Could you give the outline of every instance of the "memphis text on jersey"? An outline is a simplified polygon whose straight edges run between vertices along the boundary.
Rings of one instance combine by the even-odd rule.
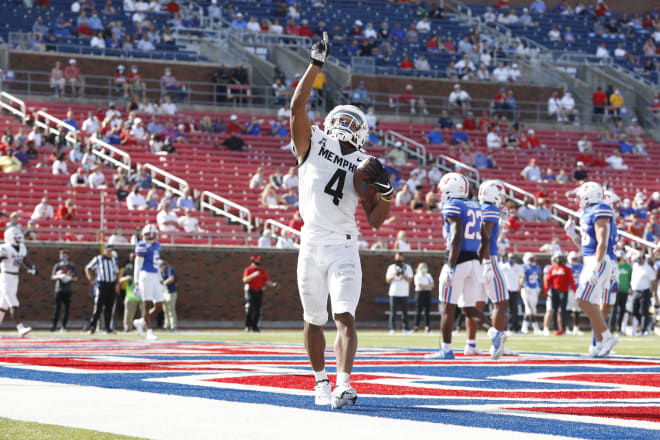
[[[338,155],[333,152],[326,149],[326,139],[320,139],[319,143],[321,147],[318,154],[325,159],[332,163],[336,164],[340,167],[348,170],[353,173],[356,171],[357,165]]]

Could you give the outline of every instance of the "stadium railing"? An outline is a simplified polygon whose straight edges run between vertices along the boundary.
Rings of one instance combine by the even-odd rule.
[[[60,128],[64,127],[67,131],[66,139],[70,146],[76,145],[77,139],[77,129],[73,126],[59,119],[52,116],[44,111],[40,110],[33,114],[35,119],[34,124],[38,127],[43,128],[45,134],[51,133],[55,134],[59,133]]]
[[[178,177],[151,164],[143,164],[144,169],[150,171],[152,176],[152,183],[164,189],[180,196],[182,196],[185,189],[190,189],[189,184],[185,180]],[[171,183],[174,182],[178,184],[177,187]]]
[[[131,171],[131,159],[129,154],[124,151],[101,140],[94,136],[91,136],[90,141],[93,146],[92,152],[104,161],[111,163],[116,167],[124,169],[130,173]],[[122,159],[120,160],[116,159],[118,155]]]
[[[428,158],[426,148],[424,145],[397,132],[392,130],[388,130],[385,135],[384,144],[385,147],[393,148],[394,147],[401,148],[410,155],[415,157],[425,166]],[[401,146],[397,147],[396,143],[401,141]]]
[[[282,223],[278,221],[271,219],[267,219],[263,225],[263,229],[268,229],[272,234],[280,236],[279,234],[275,234],[276,229],[280,234],[282,231],[286,231],[295,236],[300,238],[301,232]]]
[[[0,107],[5,110],[14,115],[20,118],[23,123],[25,123],[26,117],[26,107],[25,102],[21,100],[6,92],[2,92],[0,95]]]
[[[252,215],[249,209],[244,206],[230,200],[208,191],[203,191],[200,196],[200,211],[208,210],[214,213],[225,217],[232,221],[243,225],[248,232],[253,230],[254,226],[252,223]],[[232,210],[238,211],[238,215],[235,215]],[[216,205],[216,202],[222,206],[222,207]]]

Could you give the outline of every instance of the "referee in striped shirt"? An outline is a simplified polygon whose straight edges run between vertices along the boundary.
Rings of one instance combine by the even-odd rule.
[[[119,287],[118,278],[119,270],[115,259],[112,255],[113,245],[106,245],[102,254],[95,257],[86,265],[85,270],[87,278],[91,285],[97,284],[98,290],[98,295],[95,302],[93,315],[90,321],[90,335],[95,332],[97,322],[100,317],[102,309],[104,311],[104,319],[107,333],[112,333],[111,327],[112,315],[115,298],[119,293]]]

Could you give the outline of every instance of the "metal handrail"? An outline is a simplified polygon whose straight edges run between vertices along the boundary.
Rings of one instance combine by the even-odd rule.
[[[422,144],[393,130],[388,130],[386,133],[386,140],[388,143],[392,143],[396,142],[392,139],[399,139],[402,143],[402,149],[421,160],[423,165],[426,165],[427,158],[426,147]],[[414,149],[410,148],[409,145],[413,145]]]
[[[162,169],[151,164],[143,164],[143,169],[151,171],[152,177],[152,181],[154,184],[172,192],[180,196],[183,196],[183,190],[190,188],[189,184],[184,180]],[[169,184],[170,181],[178,182],[179,186],[178,188]],[[155,178],[154,174],[162,176],[164,179]]]
[[[249,209],[241,205],[209,191],[203,191],[200,197],[200,211],[208,210],[228,218],[233,221],[244,225],[249,232],[253,229],[251,213]],[[240,216],[231,213],[228,207],[234,208],[239,211]],[[214,200],[223,204],[223,209],[213,204]]]
[[[264,229],[268,228],[271,232],[275,230],[274,229],[269,227],[271,225],[282,230],[284,230],[298,237],[302,236],[300,231],[290,227],[276,220],[271,219],[267,219],[264,223],[263,227]]]
[[[502,182],[505,187],[510,191],[510,193],[521,195],[525,197],[530,198],[535,206],[537,205],[537,199],[535,195],[517,186],[511,184],[507,182]],[[524,202],[526,200],[523,198],[517,199],[512,196],[508,197],[514,200],[520,200],[520,202]]]
[[[455,159],[449,156],[442,154],[436,155],[436,165],[444,165],[444,162],[448,162],[456,166],[457,168],[466,170],[475,175],[472,180],[478,184],[482,181],[478,169]]]
[[[55,134],[59,133],[59,128],[63,127],[68,130],[68,132],[65,138],[73,145],[75,145],[77,141],[77,129],[73,126],[45,112],[46,111],[39,110],[34,114],[35,120],[35,125],[44,129],[46,133],[50,132]],[[42,117],[46,120],[54,123],[57,128],[53,127],[49,124],[39,120],[40,117]]]
[[[105,142],[95,136],[89,137],[90,143],[96,147],[92,149],[92,153],[104,160],[111,163],[117,167],[125,169],[130,173],[131,171],[131,159],[129,154],[124,151]],[[114,155],[119,155],[123,160],[117,160]]]
[[[21,100],[6,92],[2,92],[0,95],[0,106],[4,109],[11,113],[12,113],[21,118],[22,122],[25,123],[26,119],[26,107],[25,102]],[[6,103],[5,100],[18,104],[19,109],[15,108],[14,106],[9,103]]]

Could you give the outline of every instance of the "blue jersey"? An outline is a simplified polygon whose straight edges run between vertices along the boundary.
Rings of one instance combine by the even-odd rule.
[[[573,277],[577,285],[578,280],[580,279],[580,275],[583,269],[583,265],[582,263],[579,263],[574,265],[570,264],[566,265],[571,269]]]
[[[490,204],[481,204],[482,216],[482,222],[494,223],[492,231],[490,236],[489,251],[489,255],[494,256],[498,256],[498,250],[497,243],[499,232],[499,228],[500,212],[499,208],[494,205]]]
[[[614,217],[612,209],[609,205],[602,203],[587,206],[580,216],[581,240],[581,248],[583,257],[595,255],[598,243],[595,234],[595,225],[596,221],[602,218],[606,218],[609,222],[610,230],[614,227]],[[607,254],[613,253],[613,243],[611,239],[611,230],[608,238],[607,249]]]
[[[541,266],[534,264],[523,264],[524,274],[524,282],[523,286],[527,288],[541,288]]]
[[[462,221],[463,229],[462,233],[463,237],[460,250],[466,252],[477,252],[481,243],[481,233],[480,233],[482,213],[480,205],[476,201],[453,198],[443,203],[442,209],[442,213],[445,219],[445,228],[448,239],[448,244],[451,240],[450,233],[450,225],[446,220],[450,217],[460,217]]]
[[[610,221],[610,228],[609,239],[608,243],[607,254],[616,264],[617,258],[615,254],[616,245],[618,240],[618,230],[615,222],[614,215]]]
[[[135,252],[136,256],[144,257],[144,259],[141,271],[152,273],[159,273],[160,259],[160,243],[156,242],[149,244],[144,241],[140,241],[136,246]]]

